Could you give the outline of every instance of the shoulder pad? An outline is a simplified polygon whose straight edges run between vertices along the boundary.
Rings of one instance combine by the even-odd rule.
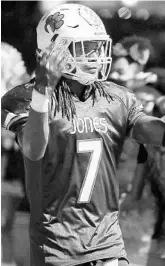
[[[109,81],[105,81],[107,82],[104,82],[104,86],[106,91],[111,95],[113,96],[111,97],[115,96],[119,98],[120,98],[124,103],[129,94],[133,94],[131,90],[125,87]]]

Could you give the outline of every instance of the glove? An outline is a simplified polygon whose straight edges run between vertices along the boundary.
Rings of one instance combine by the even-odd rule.
[[[62,39],[58,37],[55,42],[51,43],[44,51],[40,51],[40,53],[37,49],[37,57],[36,68],[35,72],[36,82],[35,89],[40,93],[46,95],[52,95],[58,83],[62,76],[62,74],[66,67],[66,64],[69,58],[70,54],[66,51],[71,42],[71,40]],[[74,66],[72,66],[74,70]],[[72,64],[73,65],[73,61]]]
[[[32,79],[31,81],[25,84],[17,86],[6,93],[1,99],[1,127],[7,129],[15,133],[21,125],[22,127],[26,122],[29,113],[31,98],[32,100],[32,92],[34,88],[35,84],[35,79]]]

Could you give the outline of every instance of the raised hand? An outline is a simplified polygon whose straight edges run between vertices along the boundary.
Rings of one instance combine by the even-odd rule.
[[[36,72],[36,90],[43,94],[46,94],[46,89],[50,91],[48,92],[53,92],[58,82],[62,75],[62,72],[66,64],[67,58],[68,58],[67,53],[63,46],[58,46],[53,43],[39,56],[39,57],[37,61]]]

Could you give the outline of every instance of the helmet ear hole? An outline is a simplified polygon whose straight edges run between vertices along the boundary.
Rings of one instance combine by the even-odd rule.
[[[67,71],[70,71],[72,69],[72,65],[69,63],[67,63],[65,67]]]

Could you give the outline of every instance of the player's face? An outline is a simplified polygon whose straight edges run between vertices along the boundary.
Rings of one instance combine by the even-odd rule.
[[[80,63],[79,66],[83,72],[86,72],[90,74],[94,74],[96,71],[98,67],[97,59],[98,59],[103,51],[103,41],[84,41],[83,44],[84,44],[83,47],[81,42],[76,42],[75,46],[76,52],[76,56],[77,56]],[[88,60],[87,63],[82,63],[83,61],[84,56],[89,59]]]
[[[123,81],[125,82],[135,78],[136,75],[139,71],[139,65],[135,62],[129,63],[126,57],[120,57],[113,62],[111,71],[109,77],[114,80]]]

